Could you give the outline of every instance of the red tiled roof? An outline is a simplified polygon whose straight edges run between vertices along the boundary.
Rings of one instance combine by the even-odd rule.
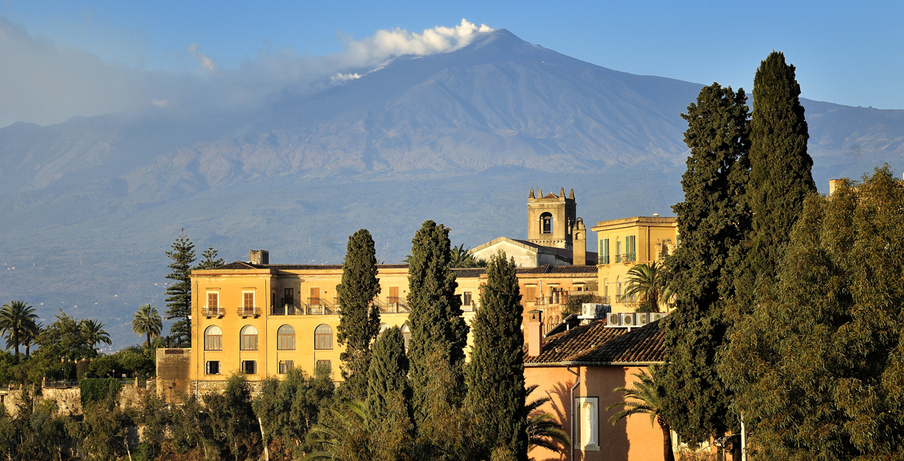
[[[525,346],[524,362],[526,366],[598,365],[609,364],[640,364],[664,362],[664,330],[660,329],[658,321],[638,328],[606,328],[606,320],[598,320],[586,325],[578,326],[567,331],[544,338],[543,352],[538,357],[529,357]]]

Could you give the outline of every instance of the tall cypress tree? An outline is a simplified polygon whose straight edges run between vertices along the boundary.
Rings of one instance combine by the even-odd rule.
[[[664,417],[683,439],[698,442],[723,433],[730,426],[729,415],[730,393],[715,371],[716,354],[724,339],[727,325],[722,321],[723,299],[731,294],[732,280],[728,263],[729,252],[745,237],[750,224],[741,204],[747,173],[745,160],[749,150],[748,113],[744,91],[740,89],[736,93],[715,83],[702,89],[695,104],[690,104],[687,113],[681,115],[689,123],[684,139],[691,151],[682,180],[685,201],[674,206],[682,242],[675,253],[665,261],[671,290],[675,297],[675,311],[664,323],[666,330],[666,347],[669,365],[663,369],[660,381],[664,389]]]
[[[792,228],[802,211],[804,199],[817,191],[811,174],[812,158],[807,154],[808,126],[799,99],[800,87],[795,78],[795,66],[786,63],[783,53],[773,51],[761,64],[755,76],[753,94],[754,102],[751,123],[750,169],[746,201],[752,216],[752,238],[736,282],[738,315],[751,312],[758,293],[764,293],[774,284],[778,265],[788,241]]]
[[[506,259],[505,252],[492,256],[487,268],[487,281],[480,294],[480,307],[473,322],[473,346],[467,371],[468,405],[474,415],[474,423],[479,429],[479,446],[485,459],[489,459],[495,450],[502,450],[514,459],[527,460],[527,435],[523,413],[525,398],[523,355],[524,340],[521,330],[523,308],[514,261]]]
[[[444,400],[455,406],[464,398],[464,372],[465,356],[464,349],[467,340],[468,328],[462,316],[461,301],[454,293],[457,286],[454,273],[449,266],[451,257],[449,229],[428,219],[415,234],[409,266],[409,290],[408,299],[410,310],[411,339],[409,344],[410,374],[413,395],[412,404],[415,424],[419,426],[428,416],[427,402],[430,398]],[[451,373],[451,384],[440,389],[431,388],[435,376],[429,358],[441,356]]]
[[[342,373],[345,382],[343,386],[345,397],[362,401],[367,395],[366,377],[371,355],[371,344],[379,333],[380,317],[378,307],[371,302],[380,292],[374,242],[369,231],[362,229],[349,237],[341,284],[337,288],[341,308],[337,339],[340,345],[345,345],[347,349],[339,356],[343,362]]]
[[[176,319],[170,330],[171,339],[177,347],[191,347],[191,291],[190,272],[195,259],[194,244],[187,238],[183,228],[181,233],[172,245],[172,250],[164,253],[173,261],[168,267],[172,272],[165,277],[175,282],[166,288],[167,319]]]

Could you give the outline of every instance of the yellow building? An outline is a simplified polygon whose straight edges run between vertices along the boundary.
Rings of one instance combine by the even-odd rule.
[[[660,217],[656,215],[651,217],[633,217],[599,222],[590,229],[597,233],[598,243],[598,295],[603,298],[603,303],[610,304],[613,312],[632,312],[638,307],[638,301],[635,296],[625,296],[628,271],[637,264],[649,264],[655,261],[661,262],[668,255],[674,251],[678,243],[678,232],[676,217]]]
[[[310,373],[320,366],[333,371],[333,380],[341,380],[339,369],[341,348],[337,343],[337,330],[339,323],[339,308],[336,287],[341,281],[342,265],[269,265],[267,252],[253,252],[251,262],[235,262],[216,269],[192,271],[192,345],[189,375],[189,390],[202,392],[221,387],[230,374],[242,371],[250,381],[259,381],[267,377],[283,375],[291,368],[300,368]],[[408,284],[408,265],[380,265],[377,270],[382,291],[374,301],[381,313],[381,329],[396,326],[402,327],[406,342],[409,334],[406,324],[409,309],[406,303]],[[458,286],[457,293],[462,299],[465,319],[469,324],[478,302],[479,272],[463,270],[457,276]]]

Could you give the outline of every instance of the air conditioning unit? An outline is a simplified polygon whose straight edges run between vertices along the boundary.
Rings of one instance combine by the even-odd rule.
[[[637,325],[639,326],[643,326],[649,323],[650,321],[650,313],[637,313],[635,314]]]
[[[621,325],[623,326],[630,327],[637,326],[637,321],[636,317],[634,313],[621,313]]]
[[[617,313],[609,313],[607,316],[607,327],[621,327],[621,314]]]
[[[649,316],[649,322],[654,322],[659,320],[667,316],[669,314],[665,313],[650,313]]]

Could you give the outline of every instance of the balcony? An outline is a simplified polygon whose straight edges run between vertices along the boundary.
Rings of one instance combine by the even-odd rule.
[[[407,305],[407,301],[399,297],[386,297],[384,301],[378,298],[373,299],[373,304],[379,308],[380,313],[409,313],[410,309]]]
[[[208,318],[215,317],[222,318],[225,314],[225,309],[221,307],[217,306],[218,307],[211,307],[205,306],[201,308],[202,315]]]
[[[624,253],[620,255],[616,255],[616,262],[621,262],[625,264],[630,264],[636,262],[636,253]]]
[[[261,309],[257,307],[243,306],[237,309],[238,315],[244,318],[249,317],[259,317],[261,314]]]

